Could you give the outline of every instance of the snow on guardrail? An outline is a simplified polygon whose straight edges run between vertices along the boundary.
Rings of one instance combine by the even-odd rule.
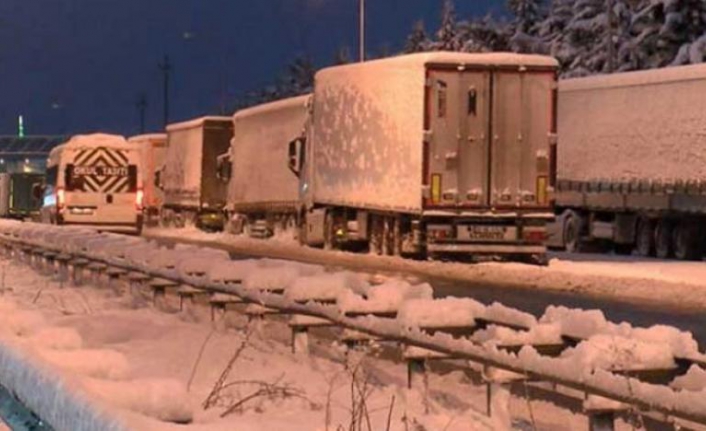
[[[292,264],[273,265],[269,260],[243,262],[230,260],[227,254],[189,246],[180,246],[170,249],[144,239],[101,233],[83,229],[66,228],[2,221],[0,225],[0,241],[11,244],[22,244],[95,260],[114,266],[210,291],[236,295],[247,301],[292,314],[308,315],[327,319],[336,325],[490,366],[534,379],[552,382],[647,410],[706,424],[706,372],[702,367],[706,362],[691,334],[669,327],[636,328],[627,323],[617,324],[607,321],[600,311],[571,310],[563,307],[550,307],[540,318],[497,304],[486,306],[471,299],[451,298],[432,300],[429,286],[391,285],[376,285],[354,273],[327,273],[321,266]],[[669,385],[652,384],[639,379],[641,371],[663,371],[673,378]],[[472,330],[468,336],[456,337],[443,331],[425,331],[435,327],[466,327]],[[542,355],[536,347],[548,344],[563,345],[558,356]],[[677,361],[691,363],[687,373],[679,374]],[[392,313],[394,318],[382,318],[372,315],[381,310]],[[362,311],[354,317],[347,315],[350,310]]]

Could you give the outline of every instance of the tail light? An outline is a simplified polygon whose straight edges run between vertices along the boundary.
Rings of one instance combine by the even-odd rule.
[[[546,241],[547,237],[547,233],[545,228],[538,228],[524,227],[522,234],[523,240],[530,243],[542,243]]]
[[[144,192],[143,189],[138,189],[135,196],[135,200],[136,210],[138,211],[142,211],[143,209]]]
[[[537,179],[536,189],[537,203],[540,205],[545,205],[549,204],[548,182],[548,178],[545,176],[538,176]]]
[[[56,191],[56,203],[57,209],[62,210],[65,206],[66,202],[65,197],[65,192],[64,188],[57,188]]]

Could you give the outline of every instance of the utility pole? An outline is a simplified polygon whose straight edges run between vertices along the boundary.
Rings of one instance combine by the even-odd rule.
[[[165,129],[169,122],[169,83],[170,73],[173,67],[170,62],[169,57],[165,55],[163,62],[158,65],[163,74],[164,94],[164,123]]]
[[[148,104],[147,99],[145,93],[141,93],[138,98],[136,105],[139,114],[140,128],[140,134],[144,134],[145,132],[146,109]]]
[[[365,0],[359,0],[359,4],[360,8],[359,12],[360,30],[359,28],[360,34],[359,48],[360,50],[360,61],[364,63],[366,55],[365,52],[365,27],[366,15]]]

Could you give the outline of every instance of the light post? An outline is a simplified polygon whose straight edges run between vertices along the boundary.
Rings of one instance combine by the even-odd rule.
[[[360,40],[359,41],[360,57],[360,61],[363,62],[365,61],[365,21],[366,17],[365,0],[359,0],[359,7],[360,5],[359,14],[359,22],[360,26],[359,31]]]
[[[164,101],[164,126],[166,127],[169,122],[169,83],[170,73],[172,69],[172,64],[171,64],[168,56],[164,56],[164,62],[159,64],[159,68],[163,73],[163,83],[164,87],[163,91]]]

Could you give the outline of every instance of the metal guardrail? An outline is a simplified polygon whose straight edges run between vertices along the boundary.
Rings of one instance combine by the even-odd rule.
[[[48,238],[54,238],[53,242],[44,241],[40,238],[23,238],[18,234],[27,229],[37,229],[35,225],[18,223],[8,226],[0,225],[0,245],[17,250],[27,247],[71,255],[70,259],[84,259],[127,271],[167,280],[210,292],[234,295],[247,302],[261,305],[278,310],[284,314],[312,316],[329,320],[336,326],[372,335],[378,338],[418,347],[480,364],[484,366],[511,372],[530,380],[548,382],[622,403],[639,411],[657,413],[666,421],[672,418],[682,419],[706,426],[706,408],[698,400],[705,397],[703,392],[678,392],[667,386],[647,383],[626,373],[621,374],[599,369],[588,372],[576,373],[554,368],[550,359],[524,350],[518,354],[477,344],[467,339],[455,339],[451,335],[440,333],[430,334],[418,329],[404,327],[394,320],[370,316],[346,317],[335,306],[313,303],[302,304],[288,299],[282,295],[250,290],[239,284],[226,284],[213,281],[204,276],[185,276],[175,269],[156,268],[130,261],[125,258],[109,253],[103,256],[92,253],[90,247],[84,247],[79,250],[67,250],[55,242],[61,239],[60,232],[67,233],[66,228],[42,227],[43,232],[51,232]],[[73,235],[85,235],[85,239],[97,239],[108,242],[117,239],[109,235],[76,230]],[[687,358],[676,358],[677,361],[697,363]]]

